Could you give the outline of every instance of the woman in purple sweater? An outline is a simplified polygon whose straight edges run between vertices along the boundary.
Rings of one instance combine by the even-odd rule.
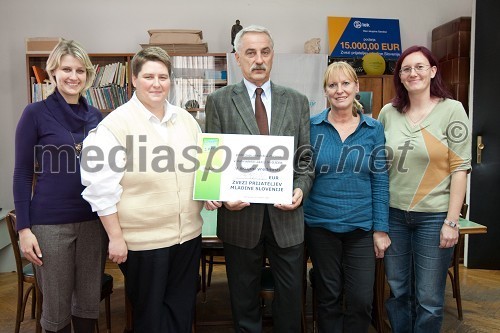
[[[27,259],[34,264],[39,285],[43,294],[43,303],[41,325],[48,332],[71,332],[71,321],[75,333],[93,333],[99,312],[101,281],[105,258],[106,238],[100,222],[88,203],[80,196],[84,188],[81,184],[79,157],[83,140],[90,130],[96,127],[102,118],[100,111],[88,104],[81,94],[91,86],[96,73],[87,54],[79,44],[73,41],[62,40],[49,55],[46,68],[55,90],[46,100],[28,105],[25,109],[17,126],[15,144],[14,196],[21,250]],[[37,182],[32,189],[32,183],[35,165]]]

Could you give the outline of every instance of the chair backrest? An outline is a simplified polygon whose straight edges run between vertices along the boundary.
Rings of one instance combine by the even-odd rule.
[[[19,244],[19,236],[16,230],[16,217],[15,210],[11,210],[7,215],[5,219],[6,219],[8,229],[13,250],[16,263],[16,268],[18,276],[22,279],[23,271],[21,254]]]
[[[468,210],[468,205],[467,203],[463,203],[463,205],[461,209],[460,216],[465,219],[466,219],[467,214]]]

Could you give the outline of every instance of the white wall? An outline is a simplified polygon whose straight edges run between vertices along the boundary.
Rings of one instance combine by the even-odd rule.
[[[12,189],[13,151],[15,126],[27,101],[25,74],[25,37],[59,36],[77,40],[91,53],[106,52],[135,52],[140,48],[139,44],[149,42],[147,30],[165,28],[201,29],[210,52],[227,52],[231,50],[230,39],[230,29],[236,19],[240,20],[242,25],[259,24],[269,28],[275,40],[276,53],[302,53],[304,41],[314,37],[320,37],[322,41],[322,53],[328,53],[326,16],[338,16],[376,18],[394,18],[400,20],[401,36],[403,49],[414,44],[431,45],[431,32],[433,28],[458,17],[472,15],[472,0],[376,0],[337,1],[333,0],[255,0],[251,1],[225,0],[186,0],[182,1],[150,0],[135,1],[127,0],[87,0],[83,1],[69,0],[2,0],[0,7],[0,120],[0,207],[13,208]]]

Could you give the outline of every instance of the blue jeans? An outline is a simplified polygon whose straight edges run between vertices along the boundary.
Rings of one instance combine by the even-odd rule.
[[[453,248],[443,249],[439,248],[441,228],[447,212],[439,213],[408,212],[397,209],[390,208],[389,217],[389,234],[392,243],[386,252],[384,258],[386,273],[391,292],[390,298],[385,303],[393,333],[410,332],[416,333],[420,332],[431,333],[440,331],[443,317],[444,296],[447,272],[453,252]]]

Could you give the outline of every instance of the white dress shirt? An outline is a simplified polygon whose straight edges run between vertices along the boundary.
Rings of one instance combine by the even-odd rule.
[[[261,96],[263,103],[265,107],[268,121],[268,125],[269,131],[271,128],[271,104],[272,106],[271,99],[271,88],[270,81],[265,82],[260,88],[262,88],[263,92]],[[250,98],[253,110],[255,115],[255,101],[256,95],[255,91],[258,87],[249,81],[245,79],[243,79],[245,85]]]
[[[126,162],[126,153],[124,147],[118,141],[114,135],[105,126],[99,126],[94,130],[90,131],[83,143],[84,147],[94,146],[98,147],[104,155],[104,160],[95,161],[87,160],[81,162],[86,164],[88,168],[81,168],[81,174],[82,184],[87,187],[82,193],[83,198],[90,203],[93,211],[96,211],[99,216],[106,216],[117,212],[116,204],[120,201],[122,190],[120,183],[125,171],[117,172],[117,168],[124,170]],[[174,124],[177,116],[176,107],[165,100],[165,113],[163,119],[159,119],[153,114],[142,104],[134,93],[131,99],[128,103],[132,103],[135,108],[139,109],[162,138],[167,141],[168,134],[167,124],[170,120]],[[115,168],[111,168],[109,160],[111,150],[116,147],[122,147],[115,156]],[[98,165],[103,167],[97,172],[89,171],[93,168],[96,168]],[[96,156],[89,152],[88,157]]]

